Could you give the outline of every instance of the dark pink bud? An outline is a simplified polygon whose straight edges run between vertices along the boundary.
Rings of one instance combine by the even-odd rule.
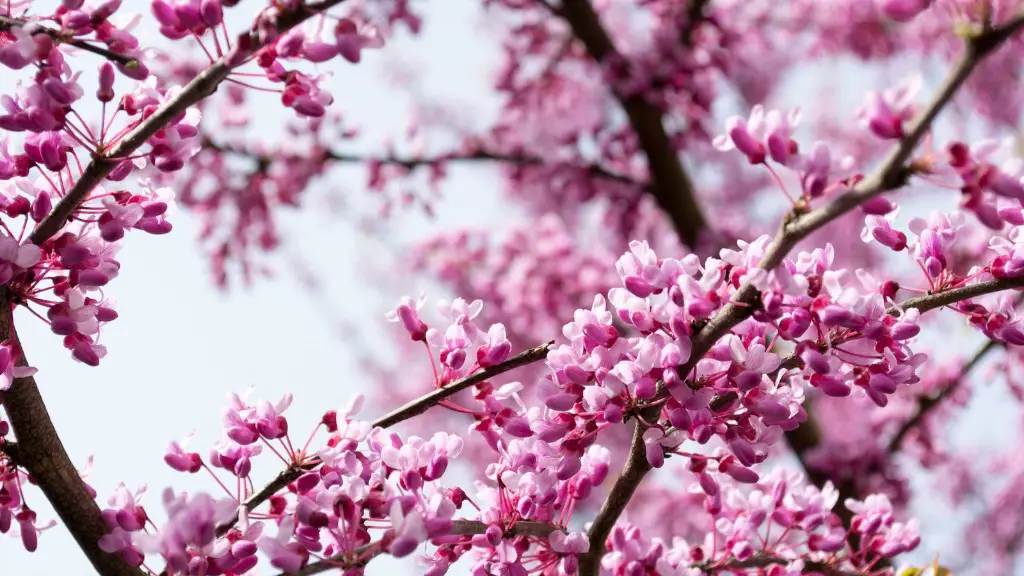
[[[26,509],[16,515],[18,519],[22,542],[25,549],[29,552],[33,552],[37,549],[38,541],[38,535],[34,525],[35,517],[35,513]]]
[[[160,235],[169,233],[173,228],[170,222],[161,219],[153,218],[141,218],[135,227],[153,235]]]
[[[775,421],[780,421],[790,419],[790,409],[773,400],[765,399],[757,403],[757,411],[768,420]]]
[[[116,66],[122,74],[129,78],[140,81],[145,80],[149,75],[149,68],[139,60],[135,59],[125,64],[117,63]]]
[[[706,473],[701,473],[699,477],[699,482],[702,489],[707,495],[716,495],[720,492],[719,486],[712,476]]]
[[[402,472],[400,479],[402,485],[405,489],[413,491],[418,490],[423,484],[423,477],[415,470],[409,469]]]
[[[125,236],[125,229],[117,220],[110,220],[99,225],[100,234],[103,239],[108,242],[115,242]]]
[[[436,455],[427,466],[425,472],[426,480],[431,481],[438,479],[445,473],[449,459],[443,455]]]
[[[200,12],[202,20],[208,27],[213,27],[221,23],[223,19],[223,10],[220,0],[202,0],[200,6]]]
[[[405,557],[415,551],[418,546],[418,542],[413,538],[409,536],[399,536],[390,544],[389,551],[391,555],[397,558]]]
[[[626,276],[623,280],[625,288],[635,295],[641,298],[645,298],[654,292],[656,290],[649,283],[642,278],[637,276]]]
[[[77,322],[66,316],[59,316],[51,320],[51,331],[55,334],[66,336],[73,334],[77,332]]]
[[[148,201],[141,204],[143,211],[143,218],[154,218],[163,215],[169,206],[163,201]]]
[[[106,273],[95,269],[81,270],[78,275],[78,284],[87,287],[100,287],[105,285],[109,282],[110,278]]]
[[[659,468],[663,466],[665,461],[664,449],[659,443],[655,442],[651,443],[648,443],[645,448],[647,462],[654,468]]]
[[[724,472],[738,482],[751,484],[756,483],[759,479],[759,475],[749,468],[735,464],[730,464]]]
[[[503,538],[503,532],[499,526],[492,524],[486,530],[484,535],[488,543],[493,547],[499,546]]]
[[[231,547],[230,552],[233,557],[239,559],[254,555],[258,549],[257,545],[253,542],[249,540],[237,540]]]
[[[892,19],[899,22],[907,22],[911,20],[930,6],[932,0],[876,0],[876,4],[883,14]]]
[[[72,350],[73,356],[80,361],[90,366],[98,366],[100,359],[97,353],[89,343],[84,342],[76,344]]]
[[[258,432],[247,426],[231,426],[226,432],[229,438],[241,445],[248,445],[257,441],[259,437]]]
[[[831,371],[831,367],[827,357],[812,348],[808,348],[802,353],[801,358],[805,364],[814,371],[820,374],[827,374]]]
[[[848,385],[837,379],[825,376],[816,382],[817,387],[823,391],[826,394],[833,397],[845,397],[850,395],[852,391]]]
[[[164,0],[154,0],[151,5],[151,9],[154,16],[163,27],[173,28],[181,27],[181,23],[175,14],[174,8]]]
[[[300,494],[305,494],[314,489],[320,482],[320,475],[314,472],[310,472],[299,477],[296,481],[296,491]]]
[[[84,4],[84,0],[61,0],[61,6],[67,10],[76,10],[80,8]]]
[[[560,393],[550,396],[545,399],[545,405],[551,409],[560,412],[564,412],[570,410],[575,404],[578,398],[576,395],[565,393]]]
[[[114,66],[109,62],[104,62],[99,69],[99,86],[96,93],[97,99],[102,102],[111,102],[115,96],[113,88],[115,79]]]
[[[886,374],[878,373],[880,374],[874,374],[869,378],[868,385],[872,390],[882,394],[893,394],[897,389],[897,383]]]
[[[899,322],[894,325],[891,330],[891,337],[895,340],[900,341],[909,339],[915,337],[920,331],[920,327],[916,324],[908,322]]]
[[[528,438],[534,435],[527,420],[522,417],[515,417],[507,420],[504,425],[503,428],[506,432],[513,436],[521,438]]]
[[[679,407],[669,411],[669,423],[675,428],[679,430],[688,431],[692,422],[689,412],[684,407]]]
[[[862,204],[861,203],[861,208],[865,213],[873,215],[883,216],[890,213],[896,209],[896,205],[892,203],[889,199],[882,195],[878,195],[871,198]]]
[[[656,382],[651,377],[643,377],[636,383],[635,390],[635,395],[641,399],[651,399],[656,396],[657,392]]]
[[[559,480],[567,480],[577,473],[581,468],[581,461],[579,457],[573,454],[566,454],[560,464],[556,475]]]
[[[134,166],[130,160],[124,160],[113,168],[106,178],[107,180],[117,182],[125,179],[134,170]]]
[[[324,42],[305,42],[302,48],[303,54],[306,59],[314,63],[320,63],[328,61],[338,55],[338,49],[336,45]]]

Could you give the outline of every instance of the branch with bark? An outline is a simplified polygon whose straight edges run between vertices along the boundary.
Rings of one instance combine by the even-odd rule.
[[[75,37],[74,31],[52,29],[35,22],[0,15],[0,32],[8,31],[14,28],[21,28],[31,35],[44,35],[48,36],[58,43],[68,45],[101,56],[110,61],[127,67],[138,66],[138,62],[135,57],[113,51]]]
[[[494,163],[530,167],[559,166],[555,162],[525,152],[507,153],[479,149],[468,151],[455,151],[428,157],[387,155],[376,156],[345,153],[332,150],[323,150],[323,160],[345,164],[377,164],[397,166],[410,170],[449,162],[484,163]],[[615,172],[595,163],[575,163],[568,161],[559,165],[585,173],[592,178],[633,186],[645,191],[650,190],[650,185],[623,174]],[[251,158],[260,165],[269,164],[273,159],[261,153],[239,147],[217,142],[208,137],[203,137],[203,147],[221,152]]]
[[[616,96],[626,115],[646,158],[652,184],[651,191],[662,210],[668,215],[680,240],[692,249],[698,249],[708,230],[708,223],[697,201],[695,187],[666,131],[661,111],[641,95],[620,95]],[[563,0],[561,7],[548,6],[554,14],[563,18],[594,61],[599,65],[622,57],[589,0]],[[693,14],[702,14],[706,0],[692,0]],[[694,19],[680,37],[688,42],[692,38]]]
[[[307,576],[340,569],[345,570],[362,567],[375,557],[383,553],[384,549],[380,542],[374,542],[361,547],[350,553],[341,553],[308,565],[296,572],[279,575],[283,576]],[[546,538],[556,531],[564,531],[563,527],[542,522],[526,521],[519,521],[507,529],[504,534],[505,539],[520,536],[528,536]],[[454,520],[448,535],[453,536],[477,535],[485,533],[490,525],[474,520]]]

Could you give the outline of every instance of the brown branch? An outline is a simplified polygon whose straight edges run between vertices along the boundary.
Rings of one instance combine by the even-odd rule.
[[[341,163],[365,163],[376,162],[387,165],[400,166],[409,170],[445,162],[489,162],[502,163],[519,166],[555,166],[556,164],[540,157],[524,153],[503,153],[481,150],[466,152],[452,152],[430,157],[397,156],[393,155],[379,156],[368,156],[342,153],[326,149],[323,153],[323,159]],[[636,180],[627,175],[611,171],[596,163],[578,164],[566,162],[566,167],[588,173],[593,178],[603,179],[648,190],[651,185]],[[252,158],[263,166],[274,160],[265,155],[237,147],[218,143],[207,137],[203,137],[203,146],[216,151]]]
[[[0,32],[9,30],[16,27],[23,28],[31,35],[45,34],[58,43],[69,45],[101,56],[111,61],[127,67],[137,66],[138,62],[136,58],[107,49],[74,37],[75,32],[48,28],[37,22],[23,20],[0,15]]]
[[[786,565],[793,560],[769,555],[756,555],[744,561],[735,560],[719,563],[704,562],[691,566],[708,573],[715,573],[719,571],[740,569],[768,567],[774,565]],[[822,574],[826,576],[863,576],[860,572],[847,571],[837,568],[830,563],[804,560],[804,568],[802,573]]]
[[[990,352],[1002,345],[990,339],[977,351],[963,367],[959,376],[947,384],[943,389],[933,396],[922,396],[918,398],[917,409],[913,416],[900,427],[890,441],[886,450],[891,454],[899,450],[907,434],[923,422],[929,413],[937,407],[940,403],[957,390],[968,376]],[[1024,296],[1017,299],[1014,307],[1020,306],[1024,301]]]
[[[965,51],[929,105],[912,121],[906,135],[877,169],[853,188],[822,207],[812,211],[793,216],[787,220],[767,248],[759,264],[762,269],[771,270],[780,265],[791,249],[802,239],[878,194],[904,186],[911,173],[905,164],[939,112],[948,102],[984,57],[1000,44],[992,39],[1006,40],[1024,24],[1024,13],[1001,27],[984,32],[968,41]],[[684,380],[710,348],[734,327],[754,313],[760,306],[760,294],[754,286],[748,283],[739,288],[724,307],[700,330],[692,338],[692,351],[689,361],[676,369]],[[597,575],[606,537],[626,506],[613,492],[609,497],[616,504],[603,506],[590,531],[591,552],[580,559],[581,576]],[[644,463],[627,464],[616,483],[616,489],[632,493],[645,475]],[[924,310],[951,303],[952,290],[935,296],[929,300],[916,299],[908,301],[908,305]],[[966,298],[986,292],[977,285],[957,290]],[[581,0],[566,0],[566,5],[586,3]]]
[[[346,570],[363,567],[371,560],[384,552],[378,541],[358,548],[350,553],[341,553],[317,562],[312,563],[293,573],[282,574],[279,576],[307,576],[333,570],[342,569]],[[518,536],[531,536],[541,538],[548,538],[552,532],[564,529],[548,523],[528,521],[521,521],[515,523],[510,529],[505,532],[505,538],[510,538]],[[485,533],[489,525],[479,521],[469,520],[454,520],[452,529],[447,535],[476,535]]]
[[[375,427],[387,428],[425,412],[431,407],[443,400],[461,391],[501,374],[546,358],[549,349],[553,345],[552,341],[527,350],[501,363],[471,375],[424,395],[377,419],[371,424]],[[243,502],[247,510],[253,510],[307,471],[319,465],[319,459],[315,457],[307,461],[290,466],[257,492]],[[217,536],[224,536],[238,521],[237,514],[232,520],[217,527]]]
[[[105,576],[138,576],[143,573],[123,562],[119,556],[105,553],[99,547],[98,542],[109,530],[93,497],[89,492],[66,451],[50,418],[33,377],[15,379],[11,388],[3,394],[3,404],[17,439],[17,463],[33,478],[98,574]],[[13,322],[12,306],[6,298],[1,298],[3,309],[0,313],[0,341],[16,340]],[[18,361],[19,365],[27,365],[23,354]]]
[[[213,94],[234,69],[225,56],[213,63],[191,81],[173,98],[163,103],[155,113],[139,124],[112,147],[94,156],[81,176],[52,210],[36,227],[30,236],[30,241],[38,245],[55,235],[93,189],[105,178],[121,159],[129,157],[151,137],[190,107]],[[303,4],[290,11],[278,14],[275,26],[283,33],[308,19],[341,3],[346,0],[324,0],[310,4]],[[236,40],[236,52],[231,56],[234,62],[238,62],[262,49],[264,35],[254,28]]]
[[[887,445],[887,452],[893,454],[899,450],[906,436],[914,429],[923,422],[927,415],[939,405],[942,401],[959,388],[968,375],[981,361],[990,352],[1001,345],[997,342],[990,340],[980,348],[964,366],[957,378],[947,384],[943,389],[933,396],[923,396],[918,398],[917,409],[913,415],[900,427]]]
[[[641,94],[616,96],[624,111],[646,157],[652,183],[652,193],[662,209],[669,217],[681,241],[691,248],[697,247],[708,225],[695,196],[695,188],[663,124],[662,114],[657,107],[646,101]],[[563,0],[561,6],[553,9],[555,14],[564,18],[594,61],[601,64],[621,56],[589,0]]]

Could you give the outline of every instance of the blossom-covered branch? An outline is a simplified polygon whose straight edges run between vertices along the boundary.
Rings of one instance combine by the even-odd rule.
[[[374,427],[387,428],[421,414],[444,400],[461,391],[481,383],[493,377],[544,359],[552,343],[546,343],[520,353],[499,364],[489,367],[422,396],[391,412],[372,421]],[[288,469],[282,472],[273,480],[246,499],[243,505],[245,509],[251,511],[269,499],[308,470],[313,468],[319,464],[319,460],[315,458],[306,461],[298,462]],[[238,520],[237,516],[229,522],[218,526],[216,531],[221,535],[226,534]]]
[[[326,559],[308,564],[297,572],[290,573],[286,576],[306,576],[341,569],[347,570],[365,566],[371,560],[378,555],[385,552],[385,548],[379,541],[359,548],[353,554],[339,554]],[[540,522],[520,521],[504,532],[505,537],[528,536],[548,538],[553,531],[564,531],[563,528]],[[490,526],[479,521],[463,520],[454,520],[448,534],[452,536],[479,535],[486,534]]]
[[[44,26],[36,22],[29,22],[0,15],[0,32],[8,31],[14,28],[24,28],[30,35],[44,34],[56,42],[69,45],[100,56],[118,64],[128,67],[137,67],[139,63],[136,57],[123,54],[101,47],[87,41],[81,40],[74,37],[75,31],[56,30]]]
[[[797,243],[811,233],[876,196],[905,185],[915,168],[905,165],[918,144],[931,127],[932,122],[983,59],[1024,25],[1024,15],[1019,15],[1002,25],[968,38],[962,55],[933,99],[912,121],[904,136],[875,172],[821,208],[794,215],[785,222],[773,241],[766,246],[757,266],[766,273],[774,270]],[[760,290],[750,281],[739,288],[728,303],[691,337],[690,360],[678,367],[679,378],[686,379],[702,357],[735,326],[752,315],[760,307]],[[596,575],[608,533],[629,502],[616,500],[615,505],[603,506],[590,531],[591,551],[581,558],[581,574]],[[626,479],[616,483],[616,489],[631,494],[646,475],[647,462],[634,462],[632,466],[627,465],[619,477]],[[948,295],[920,306],[938,306],[955,301]],[[634,438],[641,436],[644,425],[642,420],[637,420]],[[964,298],[975,292],[965,287]],[[907,302],[908,307],[918,307],[912,302]]]

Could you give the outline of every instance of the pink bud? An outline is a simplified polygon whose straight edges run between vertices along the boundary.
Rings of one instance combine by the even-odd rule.
[[[409,536],[399,536],[390,544],[389,551],[391,555],[397,558],[405,557],[415,551],[419,544],[416,539]]]
[[[896,209],[896,205],[883,195],[878,195],[873,197],[861,204],[861,208],[865,213],[873,215],[883,216],[890,213]]]
[[[868,385],[871,389],[882,394],[893,394],[897,389],[897,383],[886,374],[878,373],[880,374],[874,374],[869,378]]]
[[[76,344],[72,350],[72,353],[75,358],[87,365],[95,367],[99,365],[100,358],[98,354],[90,344],[83,341],[82,343]]]
[[[876,0],[876,6],[888,17],[899,22],[907,22],[911,20],[930,6],[932,0]]]
[[[503,427],[504,430],[513,436],[521,438],[528,438],[533,436],[533,432],[530,428],[530,426],[526,419],[522,417],[515,417],[506,421]]]
[[[98,287],[105,286],[110,281],[110,277],[104,272],[94,269],[86,269],[88,270],[83,270],[78,273],[78,284],[87,287]]]
[[[108,102],[112,101],[115,95],[113,89],[113,85],[115,80],[114,67],[110,62],[104,62],[99,69],[99,86],[96,93],[97,99],[102,102]]]
[[[663,466],[665,461],[664,449],[659,443],[655,442],[651,443],[647,443],[645,449],[647,462],[654,468],[659,468]]]
[[[220,24],[223,19],[223,12],[220,0],[202,0],[200,6],[200,12],[203,22],[208,26],[212,27]]]
[[[305,42],[302,48],[303,56],[312,63],[320,63],[328,61],[338,55],[338,49],[336,45],[323,42]]]
[[[38,541],[38,535],[34,523],[36,516],[34,512],[26,508],[21,512],[16,515],[18,519],[22,542],[25,548],[29,552],[33,552],[37,549]]]

